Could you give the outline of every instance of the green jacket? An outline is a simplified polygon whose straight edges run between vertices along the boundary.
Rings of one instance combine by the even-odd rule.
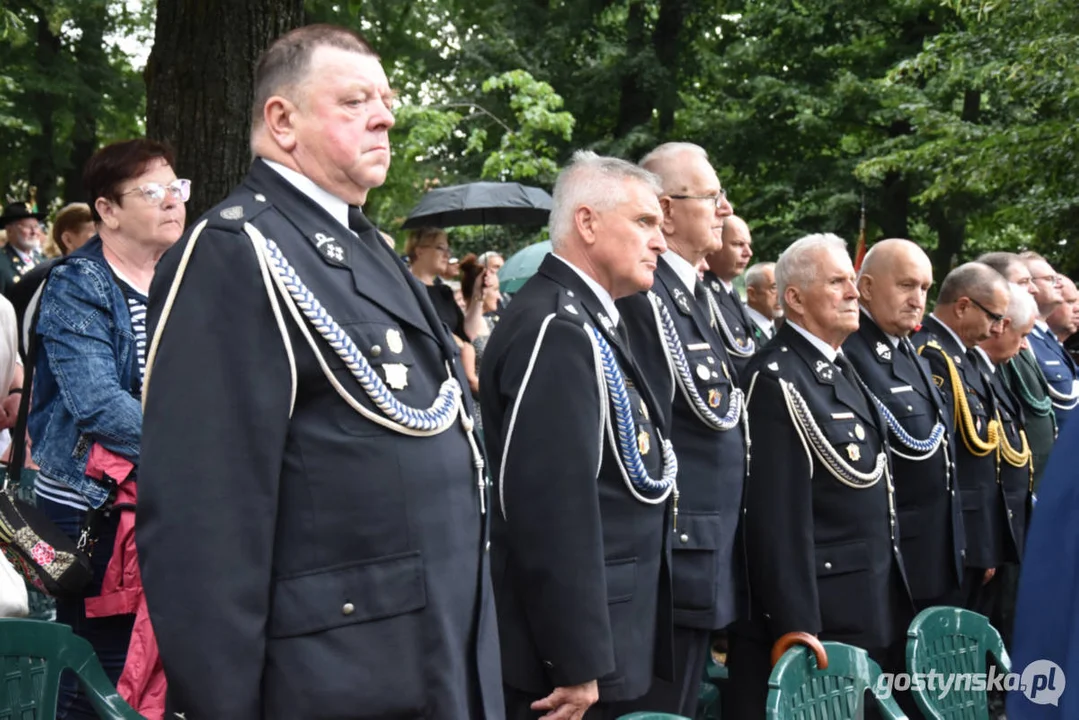
[[[1019,398],[1024,410],[1024,426],[1033,456],[1034,466],[1034,487],[1036,492],[1043,471],[1057,434],[1057,427],[1045,378],[1030,350],[1021,350],[1017,356],[1001,367],[1002,379],[1009,391]]]

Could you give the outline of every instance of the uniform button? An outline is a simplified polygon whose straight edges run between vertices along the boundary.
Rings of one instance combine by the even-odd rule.
[[[549,669],[553,669],[554,667],[554,663],[548,660],[544,660],[543,663],[545,667]]]
[[[909,405],[905,408],[909,411],[911,411],[913,410],[912,406]]]
[[[1014,515],[1013,511],[1009,509],[1008,512],[1008,516],[1010,519],[1014,517]]]
[[[370,348],[370,353],[372,357],[379,357],[382,351],[381,347],[379,345],[375,345]]]
[[[255,200],[259,202],[265,202],[266,200],[265,196],[260,193],[258,193],[254,195]]]
[[[491,546],[491,542],[488,540],[485,545],[485,551],[489,551]]]
[[[575,295],[573,291],[567,291],[568,298],[569,297],[575,297]]]
[[[688,534],[683,534],[679,536],[680,542],[684,544],[689,542],[689,538]]]
[[[961,557],[965,558],[966,556],[966,550],[964,549],[962,549],[960,553]]]
[[[342,608],[342,614],[347,616],[353,614],[355,611],[355,606],[351,603],[345,603]]]
[[[824,567],[826,570],[830,570],[832,567],[832,563],[828,562],[826,562],[824,563]]]

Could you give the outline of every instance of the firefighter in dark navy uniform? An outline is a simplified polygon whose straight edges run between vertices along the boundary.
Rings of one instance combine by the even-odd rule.
[[[484,432],[494,477],[491,557],[502,652],[507,718],[614,719],[624,712],[623,702],[645,695],[655,675],[671,679],[671,608],[667,532],[676,522],[676,463],[666,426],[666,398],[657,398],[633,358],[615,299],[650,288],[658,256],[665,250],[656,177],[627,162],[580,152],[556,181],[549,224],[553,250],[507,308],[487,343],[480,379]]]
[[[943,280],[935,309],[915,335],[914,343],[926,361],[955,421],[956,475],[961,502],[966,540],[963,582],[955,604],[971,609],[978,608],[984,587],[994,575],[996,567],[1014,553],[1014,545],[1007,541],[1005,529],[1006,505],[1003,491],[998,481],[996,459],[999,441],[999,427],[993,394],[974,347],[979,342],[1001,333],[1008,304],[1008,283],[994,269],[980,263],[967,263],[952,270]]]
[[[704,149],[688,143],[669,143],[654,149],[640,164],[658,175],[662,183],[663,232],[669,249],[660,259],[651,292],[634,294],[617,302],[629,331],[632,349],[653,388],[663,388],[664,408],[672,408],[671,440],[679,461],[679,527],[671,533],[675,619],[676,682],[656,682],[649,694],[635,703],[643,710],[659,710],[694,718],[712,631],[726,628],[736,617],[743,576],[734,547],[740,513],[748,442],[743,394],[716,323],[711,317],[706,290],[696,274],[696,264],[719,244],[724,220],[732,212]],[[672,195],[693,196],[682,201]]]
[[[747,224],[739,217],[732,215],[723,224],[721,245],[707,256],[707,269],[703,277],[703,283],[711,293],[711,304],[728,352],[737,369],[741,373],[757,348],[755,326],[733,283],[734,279],[744,272],[752,256],[752,238]],[[679,192],[673,199],[693,199],[693,197]]]
[[[949,603],[955,600],[962,577],[962,558],[965,539],[954,467],[954,449],[951,438],[953,421],[925,362],[918,356],[909,336],[922,321],[928,291],[932,283],[932,264],[922,249],[907,239],[887,239],[876,242],[865,257],[858,278],[862,314],[858,331],[850,335],[842,348],[877,401],[889,427],[901,544],[912,595],[919,608]]]
[[[425,293],[359,209],[369,189],[382,185],[389,165],[390,91],[378,58],[360,37],[342,28],[314,25],[292,31],[269,47],[256,70],[252,147],[256,158],[246,179],[225,201],[207,213],[160,263],[150,295],[151,346],[146,381],[137,537],[145,591],[174,705],[189,718],[257,719],[426,717],[447,720],[504,717],[496,623],[488,566],[484,459],[473,429],[471,402],[454,344]]]
[[[858,328],[859,312],[854,272],[843,241],[834,235],[811,235],[794,242],[780,257],[774,270],[787,321],[773,339],[753,357],[743,384],[747,390],[750,431],[755,447],[750,459],[743,522],[751,601],[748,620],[732,626],[730,638],[728,698],[723,714],[739,718],[763,718],[772,643],[788,632],[801,631],[865,648],[883,667],[901,671],[901,648],[913,611],[900,554],[884,421],[840,347],[847,336]]]

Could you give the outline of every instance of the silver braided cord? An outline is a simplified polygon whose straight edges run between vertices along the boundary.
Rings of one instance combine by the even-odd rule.
[[[662,300],[649,290],[648,296],[662,328],[662,336],[664,351],[669,361],[675,369],[675,375],[684,396],[701,421],[714,430],[727,431],[738,426],[744,412],[744,394],[740,388],[731,389],[727,414],[722,417],[716,415],[701,397],[694,380],[680,340],[669,312]]]
[[[748,327],[747,331],[747,337],[745,346],[737,341],[725,320],[712,291],[706,288],[706,294],[713,326],[720,330],[730,353],[738,357],[750,357],[754,354],[756,349],[754,341],[748,337]]]
[[[893,452],[903,458],[914,461],[921,461],[927,459],[935,454],[945,438],[946,429],[942,423],[938,421],[932,429],[928,438],[924,440],[919,440],[910,435],[886,405],[873,394],[868,393],[883,416],[892,434],[901,445],[910,450],[922,454],[917,456],[903,454],[893,448]]]
[[[273,241],[266,238],[267,260],[293,301],[346,366],[375,406],[396,425],[412,434],[437,435],[451,427],[462,409],[460,384],[451,375],[442,384],[433,405],[425,410],[414,409],[399,402],[370,365],[353,341],[335,321],[300,279]],[[471,421],[461,412],[462,418]]]
[[[883,450],[877,454],[874,469],[867,473],[858,471],[843,459],[824,435],[803,398],[794,384],[780,378],[779,381],[789,413],[797,428],[813,452],[836,479],[854,489],[866,489],[874,486],[879,481],[887,467],[887,454]]]

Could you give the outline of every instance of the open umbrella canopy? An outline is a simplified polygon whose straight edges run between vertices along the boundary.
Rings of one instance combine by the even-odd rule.
[[[531,276],[535,274],[544,257],[551,252],[551,242],[547,240],[525,247],[506,260],[498,274],[500,289],[503,293],[512,294],[518,291]]]
[[[468,184],[435,189],[427,193],[412,211],[403,225],[404,229],[423,227],[437,227],[442,228],[473,225],[541,225],[547,222],[552,202],[551,196],[542,189],[514,183],[490,182],[477,182]]]

